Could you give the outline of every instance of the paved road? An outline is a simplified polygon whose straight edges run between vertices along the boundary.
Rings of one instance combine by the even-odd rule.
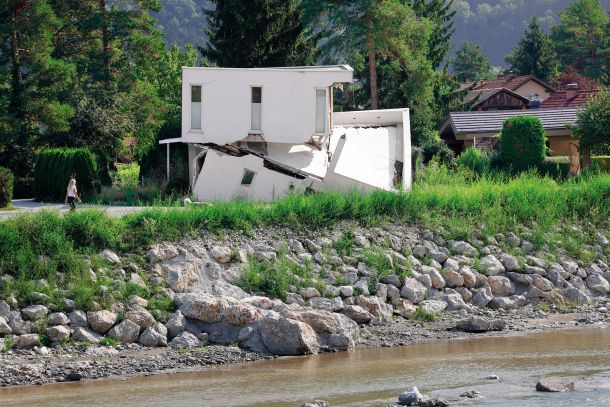
[[[31,213],[43,210],[53,210],[57,211],[61,214],[63,214],[70,210],[67,204],[35,202],[33,199],[18,199],[12,201],[13,210],[0,210],[0,221],[8,219],[18,214],[25,213]],[[99,205],[77,204],[77,210],[89,208],[99,209],[114,217],[119,217],[131,213],[135,213],[146,209],[146,207],[128,206],[113,206]]]

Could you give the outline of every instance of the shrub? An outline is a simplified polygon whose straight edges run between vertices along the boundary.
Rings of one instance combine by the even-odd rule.
[[[505,120],[500,137],[500,149],[503,161],[507,164],[511,166],[513,170],[520,171],[539,166],[546,156],[546,136],[541,122],[537,117],[531,116],[516,116]]]
[[[550,177],[556,179],[565,179],[569,176],[570,172],[570,161],[569,157],[561,156],[555,157],[546,157],[543,161],[539,166],[539,171],[541,175]]]
[[[11,171],[4,167],[0,167],[0,208],[3,208],[9,206],[11,202],[13,194],[13,187],[14,177]]]
[[[129,187],[134,188],[139,185],[139,180],[140,166],[136,163],[132,163],[128,164],[117,164],[117,171],[110,174],[112,181],[112,185],[119,188],[124,188]]]
[[[469,147],[458,157],[457,162],[458,165],[464,168],[466,168],[472,171],[478,175],[483,175],[489,172],[490,166],[490,159],[488,155],[484,152],[480,150],[475,147]]]
[[[97,165],[96,161],[91,151],[85,148],[56,148],[52,149],[46,149],[40,152],[37,159],[34,172],[34,193],[37,200],[64,200],[68,183],[71,178],[76,178],[79,195],[87,197],[95,195],[99,190],[99,181]]]

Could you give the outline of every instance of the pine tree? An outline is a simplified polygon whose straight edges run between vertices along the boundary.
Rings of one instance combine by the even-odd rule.
[[[301,13],[298,0],[214,0],[215,8],[203,10],[209,21],[206,32],[209,38],[207,44],[199,47],[199,51],[207,61],[221,67],[265,67],[315,64],[315,40],[307,38],[301,19]]]
[[[451,46],[451,38],[455,30],[455,16],[457,11],[454,7],[454,0],[410,0],[412,7],[417,15],[428,19],[434,24],[428,42],[428,50],[427,57],[431,62],[434,69],[439,68],[443,62]]]
[[[506,57],[506,61],[511,65],[511,69],[516,73],[520,75],[533,75],[545,81],[549,80],[557,73],[558,63],[556,54],[550,37],[544,33],[538,22],[537,18],[533,16],[523,36],[519,41],[516,47],[514,47],[511,54]]]
[[[560,22],[552,27],[551,34],[558,55],[563,66],[571,65],[581,73],[587,76],[600,79],[604,82],[610,83],[610,18],[607,11],[602,6],[600,0],[575,0],[567,6],[565,12],[559,13]]]
[[[484,54],[479,45],[468,41],[464,41],[461,46],[456,52],[456,54],[452,62],[454,73],[457,79],[462,82],[489,79],[493,78],[493,68],[491,63]]]

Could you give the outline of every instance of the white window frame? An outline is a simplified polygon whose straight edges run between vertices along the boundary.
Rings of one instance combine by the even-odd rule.
[[[203,106],[204,92],[204,88],[203,84],[195,83],[189,83],[189,102],[188,117],[189,131],[193,133],[203,133],[203,126],[204,122],[203,117]],[[200,129],[194,129],[190,126],[192,126],[192,103],[193,105],[192,96],[192,87],[201,87],[200,115]]]
[[[257,172],[252,170],[248,168],[244,168],[242,173],[242,177],[240,181],[240,186],[243,187],[249,187],[253,184],[257,174]],[[249,172],[253,174],[252,178],[249,184],[245,184],[244,185],[243,180],[246,174],[246,172]]]
[[[250,127],[249,133],[252,134],[263,134],[263,121],[262,123],[263,115],[263,105],[262,101],[263,91],[263,86],[261,85],[251,85],[250,88],[249,99],[250,97],[250,104],[252,107],[252,96],[253,88],[260,88],[261,92],[261,101],[260,103],[261,107],[260,111],[261,109],[260,115],[261,113],[260,122],[260,129],[256,130],[252,128],[252,114],[251,112],[250,119],[250,123],[249,127]]]
[[[325,87],[316,87],[314,93],[314,134],[317,136],[323,136],[329,133],[330,118],[329,111],[330,107],[329,94],[329,89]],[[317,90],[321,90],[325,91],[326,96],[325,101],[326,101],[325,106],[325,112],[324,116],[325,120],[325,128],[323,133],[317,132],[316,126],[317,114]]]

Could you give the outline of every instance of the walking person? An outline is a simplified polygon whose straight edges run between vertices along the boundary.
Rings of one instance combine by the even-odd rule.
[[[73,211],[76,209],[75,202],[77,199],[79,203],[83,203],[81,199],[78,195],[76,185],[76,180],[74,179],[70,179],[67,189],[66,195],[65,202],[66,203],[70,205],[70,210]]]

